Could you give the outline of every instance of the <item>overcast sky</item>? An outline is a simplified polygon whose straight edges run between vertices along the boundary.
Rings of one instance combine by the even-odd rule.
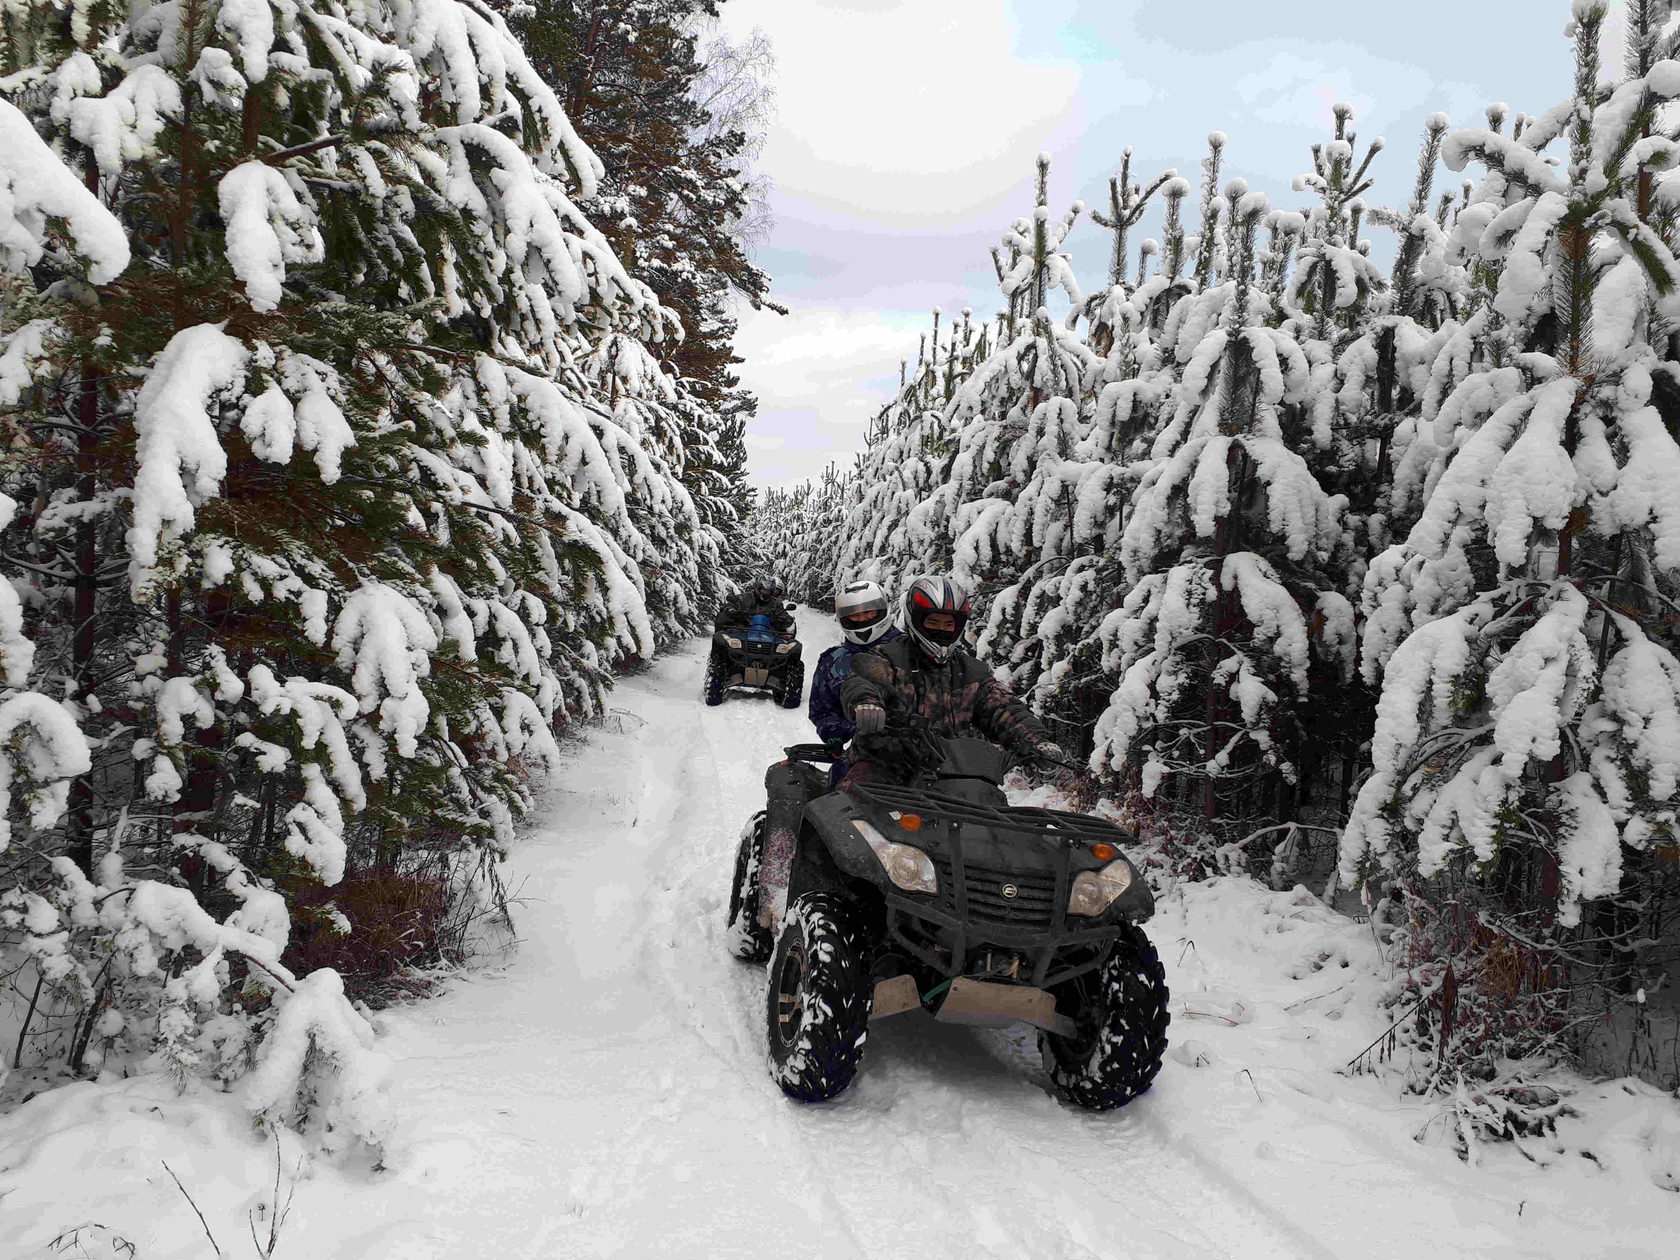
[[[775,228],[756,252],[789,316],[742,311],[742,377],[761,402],[747,441],[753,480],[760,485],[791,485],[860,450],[864,423],[896,387],[899,359],[912,356],[934,306],[991,317],[1001,304],[988,254],[1011,219],[1031,210],[1033,157],[1042,150],[1052,154],[1051,209],[1058,215],[1076,198],[1098,205],[1127,145],[1140,179],[1172,166],[1196,184],[1210,129],[1228,133],[1226,174],[1243,176],[1285,207],[1302,203],[1289,182],[1311,164],[1309,145],[1328,136],[1333,102],[1351,102],[1360,139],[1385,136],[1371,201],[1397,204],[1409,197],[1424,118],[1443,109],[1456,125],[1481,125],[1488,102],[1537,113],[1569,93],[1568,0],[1411,0],[1362,4],[1345,0],[726,0],[723,10],[729,32],[763,29],[776,47],[778,110],[760,165],[774,179]],[[1105,280],[1107,234],[1086,216],[1067,241],[1086,291]]]

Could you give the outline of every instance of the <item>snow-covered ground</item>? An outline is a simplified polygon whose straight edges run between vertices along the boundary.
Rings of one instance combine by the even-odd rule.
[[[266,1247],[277,1178],[286,1215],[273,1255],[301,1260],[510,1260],[521,1257],[1354,1257],[1653,1257],[1673,1254],[1680,1226],[1680,1115],[1672,1098],[1635,1083],[1584,1087],[1555,1139],[1480,1149],[1471,1164],[1455,1156],[1439,1104],[1400,1095],[1392,1079],[1338,1073],[1387,1026],[1373,1000],[1383,970],[1372,935],[1302,892],[1278,893],[1233,880],[1166,890],[1151,930],[1173,989],[1172,1049],[1155,1089],[1118,1114],[1088,1116],[1053,1100],[1029,1037],[945,1026],[911,1014],[875,1026],[858,1085],[834,1104],[807,1108],[785,1101],[764,1070],[762,974],[724,953],[721,920],[737,831],[761,799],[763,770],[785,744],[810,738],[803,716],[745,696],[712,710],[700,705],[700,646],[618,685],[612,719],[577,748],[543,820],[513,857],[510,883],[521,888],[521,948],[502,968],[456,982],[444,996],[379,1016],[401,1120],[379,1168],[351,1155],[301,1160],[297,1144],[257,1136],[229,1098],[150,1080],[63,1088],[0,1118],[0,1260],[55,1256],[199,1257],[252,1255],[252,1224]],[[835,638],[827,618],[801,613],[808,662]]]

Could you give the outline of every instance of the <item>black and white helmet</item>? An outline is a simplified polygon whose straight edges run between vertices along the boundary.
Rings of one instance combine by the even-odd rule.
[[[874,581],[858,581],[848,585],[835,600],[835,610],[844,637],[854,644],[867,645],[876,642],[890,631],[893,623],[888,599],[882,588]]]
[[[924,652],[934,661],[945,662],[956,649],[966,629],[971,607],[970,596],[950,578],[939,576],[924,576],[914,580],[906,590],[903,599],[903,620],[906,631]],[[927,617],[937,613],[951,614],[955,627],[950,630],[929,630],[925,624]]]

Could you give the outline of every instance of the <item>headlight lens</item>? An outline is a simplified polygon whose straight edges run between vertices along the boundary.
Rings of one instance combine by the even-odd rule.
[[[737,650],[742,647],[742,643],[740,639],[726,635],[722,637],[724,642],[729,648]]]
[[[938,891],[937,875],[931,858],[921,849],[887,840],[872,824],[865,820],[853,820],[853,826],[866,841],[881,863],[890,880],[896,887],[908,891],[932,894]]]
[[[1117,860],[1096,871],[1080,872],[1073,881],[1068,909],[1070,915],[1093,917],[1101,914],[1132,885],[1133,875],[1129,862]]]
[[[777,644],[776,649],[777,654],[786,654],[792,652],[797,644],[791,642],[786,643],[781,643]]]

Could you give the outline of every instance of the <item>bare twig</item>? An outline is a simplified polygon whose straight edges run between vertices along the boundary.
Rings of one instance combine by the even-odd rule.
[[[193,1199],[166,1161],[160,1161],[198,1217],[206,1235],[218,1257],[222,1255],[219,1246],[216,1242],[202,1213]]]
[[[14,1070],[21,1068],[21,1061],[25,1039],[37,1005],[44,982],[44,975],[38,972],[37,984],[20,1028],[12,1065]]]
[[[261,1260],[271,1260],[278,1243],[280,1230],[289,1214],[297,1183],[295,1177],[282,1206],[280,1199],[280,1186],[282,1171],[282,1157],[279,1133],[277,1129],[274,1133],[276,1149],[276,1171],[273,1196],[270,1206],[268,1237],[266,1247],[257,1235],[255,1221],[255,1208],[248,1213],[253,1244]]]

